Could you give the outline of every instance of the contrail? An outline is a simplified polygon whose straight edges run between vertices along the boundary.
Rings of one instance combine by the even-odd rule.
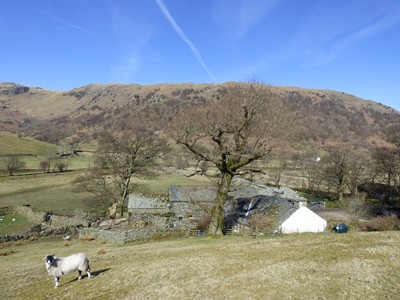
[[[26,3],[22,2],[24,5],[40,13],[58,21],[68,26],[77,30],[88,34],[94,36],[98,38],[104,39],[104,37],[94,32],[90,31],[86,29],[75,25],[55,15],[49,13],[45,11],[33,6]]]
[[[215,77],[207,67],[203,60],[201,55],[197,48],[195,46],[185,34],[183,31],[175,21],[165,5],[162,0],[155,0],[159,7],[161,11],[170,24],[181,38],[189,47],[196,58],[201,65],[211,78],[215,81],[217,81]]]

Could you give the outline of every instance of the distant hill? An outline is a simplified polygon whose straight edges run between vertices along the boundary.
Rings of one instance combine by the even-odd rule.
[[[133,85],[111,84],[93,84],[68,91],[52,91],[34,87],[28,87],[12,83],[0,83],[0,130],[20,133],[45,141],[56,144],[60,142],[74,144],[88,143],[98,137],[105,128],[122,130],[130,127],[133,120],[138,120],[147,126],[157,129],[163,128],[171,120],[178,109],[193,105],[211,97],[218,97],[230,83],[220,84],[197,84],[187,83],[177,84]],[[386,144],[383,133],[385,128],[391,124],[400,122],[400,112],[381,104],[341,92],[336,91],[273,86],[271,92],[294,112],[300,127],[301,142],[300,146],[323,147],[337,143],[351,143],[362,147],[369,148]]]

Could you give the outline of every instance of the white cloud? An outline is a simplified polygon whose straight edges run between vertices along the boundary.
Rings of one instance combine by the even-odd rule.
[[[229,0],[221,0],[215,2],[214,13],[214,20],[223,27],[229,35],[235,38],[241,38],[254,26],[264,19],[266,15],[270,13],[281,0],[239,0],[235,1]]]
[[[376,35],[394,26],[400,22],[400,10],[399,10],[392,13],[388,14],[376,21],[372,22],[359,30],[345,39],[345,42],[352,44],[360,41],[366,39],[371,38]]]
[[[352,55],[357,46],[375,37],[392,28],[400,23],[400,9],[390,9],[390,7],[379,6],[377,2],[371,3],[370,5],[360,6],[360,4],[348,2],[344,5],[339,7],[329,5],[325,2],[321,2],[310,10],[309,14],[296,20],[296,25],[297,32],[284,43],[281,50],[279,51],[284,59],[302,59],[302,66],[319,66],[328,64],[344,56]]]
[[[128,83],[130,82],[133,74],[139,68],[141,61],[140,56],[135,52],[131,52],[124,60],[117,65],[113,67],[112,68],[113,77],[117,78],[118,82]]]

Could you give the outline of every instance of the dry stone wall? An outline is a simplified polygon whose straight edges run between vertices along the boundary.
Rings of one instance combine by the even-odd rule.
[[[148,226],[162,230],[168,226],[170,215],[171,217],[170,205],[168,196],[160,195],[150,195],[138,194],[134,193],[129,195],[128,209],[129,217],[129,223],[133,225],[137,223],[144,223]]]
[[[122,231],[106,230],[90,228],[82,228],[79,233],[79,237],[83,239],[88,237],[92,237],[98,239],[118,243],[126,243],[139,240],[147,239],[153,237],[161,232],[153,229],[137,228],[130,230]]]
[[[45,212],[34,212],[31,208],[24,206],[15,206],[13,207],[8,207],[0,208],[0,215],[13,214],[19,214],[24,216],[31,222],[40,224],[44,221],[46,214]],[[51,225],[56,227],[73,226],[86,225],[87,222],[86,219],[82,218],[69,217],[56,215],[51,215]]]

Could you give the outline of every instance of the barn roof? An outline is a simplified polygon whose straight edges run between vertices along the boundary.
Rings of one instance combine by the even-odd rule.
[[[198,186],[169,186],[169,194],[171,202],[211,202],[215,201],[217,192],[216,193],[216,188],[212,187]]]

